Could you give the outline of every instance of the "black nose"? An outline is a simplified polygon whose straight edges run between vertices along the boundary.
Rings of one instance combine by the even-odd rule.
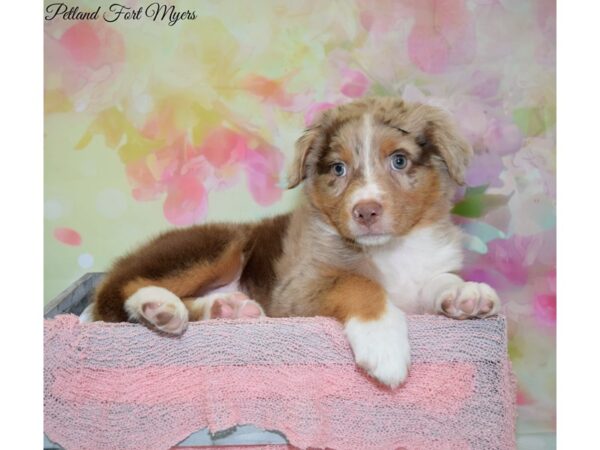
[[[382,211],[382,205],[374,201],[367,201],[358,203],[353,207],[352,213],[354,220],[360,224],[368,227],[378,221],[381,215]]]

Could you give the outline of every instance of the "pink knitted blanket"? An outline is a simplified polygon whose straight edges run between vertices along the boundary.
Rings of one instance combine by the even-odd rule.
[[[45,322],[45,431],[50,439],[68,449],[86,450],[113,449],[167,449],[201,428],[209,427],[211,431],[223,430],[238,424],[252,424],[264,429],[281,431],[292,445],[302,448],[371,449],[514,449],[515,395],[514,380],[507,357],[505,320],[501,318],[466,321],[456,321],[434,316],[409,316],[409,329],[413,361],[409,378],[405,385],[392,391],[381,387],[357,369],[340,325],[333,320],[324,318],[264,319],[256,321],[210,321],[191,324],[183,337],[161,336],[139,325],[98,323],[80,324],[76,316],[64,315]]]

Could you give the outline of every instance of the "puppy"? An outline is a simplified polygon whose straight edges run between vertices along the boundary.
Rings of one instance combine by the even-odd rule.
[[[495,291],[485,284],[464,281],[455,273],[462,268],[461,231],[450,222],[451,201],[456,187],[463,183],[465,171],[472,152],[467,142],[461,137],[447,115],[433,107],[392,98],[366,98],[323,112],[297,141],[295,159],[289,177],[290,189],[303,183],[303,202],[293,212],[253,223],[235,224],[208,224],[166,232],[133,253],[117,261],[97,291],[92,313],[95,320],[140,322],[165,333],[182,334],[189,321],[220,317],[242,317],[329,316],[341,321],[358,365],[382,384],[395,388],[407,378],[410,359],[406,314],[442,314],[458,319],[496,315],[500,304]]]

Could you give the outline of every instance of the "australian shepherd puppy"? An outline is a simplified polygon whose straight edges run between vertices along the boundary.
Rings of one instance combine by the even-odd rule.
[[[449,217],[456,186],[462,184],[472,151],[445,113],[431,106],[407,103],[395,98],[366,98],[323,112],[297,141],[295,159],[289,175],[289,188],[303,184],[303,201],[293,212],[253,223],[208,224],[166,232],[132,253],[118,260],[97,290],[92,312],[93,319],[111,322],[136,321],[166,333],[183,334],[189,321],[217,318],[308,316],[329,316],[341,321],[358,365],[383,384],[394,388],[405,380],[411,360],[405,314],[441,314],[458,319],[490,316],[498,312],[500,303],[494,290],[486,284],[464,281],[456,274],[462,265],[461,234]]]

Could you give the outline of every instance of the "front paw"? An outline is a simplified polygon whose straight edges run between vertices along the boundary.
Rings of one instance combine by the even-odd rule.
[[[381,320],[363,321],[359,319],[351,319],[346,324],[345,331],[354,354],[356,363],[370,375],[384,385],[395,388],[407,379],[410,363],[410,348],[407,331],[405,315],[395,307],[389,306],[395,310],[387,312]]]
[[[500,302],[495,290],[485,283],[467,282],[462,282],[448,287],[439,293],[435,301],[437,312],[454,319],[483,318],[497,314],[500,308]]]

